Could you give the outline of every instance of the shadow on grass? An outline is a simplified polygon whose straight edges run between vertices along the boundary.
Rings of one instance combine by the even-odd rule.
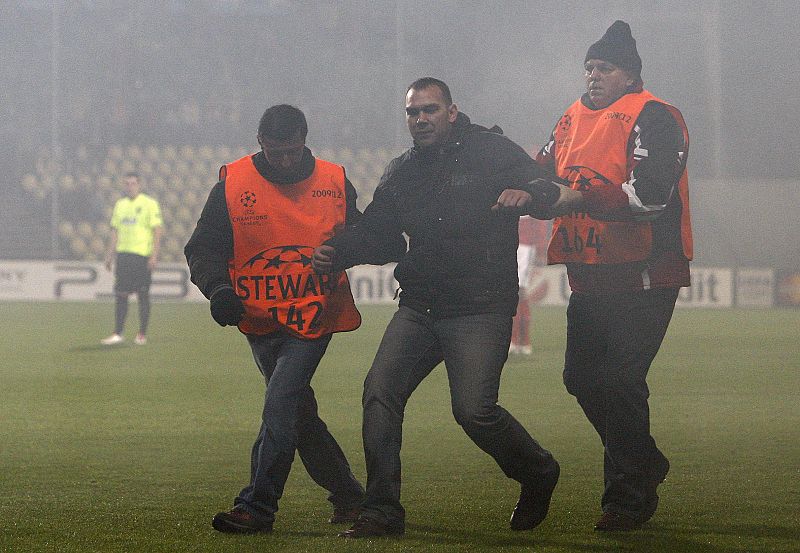
[[[111,345],[96,344],[76,346],[67,349],[68,352],[79,352],[102,351],[111,351],[130,348],[133,347],[128,343],[123,343],[119,344]]]
[[[469,546],[528,549],[532,547],[549,547],[577,552],[622,551],[664,551],[694,553],[748,553],[758,550],[753,547],[755,542],[766,539],[772,542],[764,551],[794,551],[797,529],[777,526],[709,524],[698,526],[659,525],[650,524],[638,531],[607,533],[595,532],[588,528],[585,533],[577,535],[573,532],[554,534],[554,530],[522,532],[502,531],[491,533],[461,530],[408,523],[405,536],[400,537],[374,538],[412,547],[448,546],[460,548]],[[299,532],[295,534],[310,537],[321,537],[319,532]]]

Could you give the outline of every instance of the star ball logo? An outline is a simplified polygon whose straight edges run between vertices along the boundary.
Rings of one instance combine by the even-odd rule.
[[[564,132],[568,131],[571,126],[572,118],[570,114],[564,114],[559,121],[558,126],[560,130]]]
[[[264,262],[264,269],[271,268],[278,268],[287,264],[298,264],[305,268],[311,264],[311,256],[313,252],[313,248],[309,246],[299,245],[286,245],[271,248],[261,251],[249,259],[242,267],[253,268],[259,261]]]
[[[241,204],[246,208],[250,208],[254,206],[257,200],[254,192],[246,191],[241,194],[240,199]]]
[[[572,183],[577,184],[576,190],[583,191],[592,188],[592,186],[601,184],[610,185],[611,181],[593,169],[585,166],[571,166],[567,168],[568,173],[565,178]]]

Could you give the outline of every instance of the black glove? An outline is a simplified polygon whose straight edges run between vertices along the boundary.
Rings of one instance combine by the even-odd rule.
[[[213,319],[221,326],[236,326],[241,320],[245,312],[245,309],[241,299],[236,293],[232,287],[224,287],[213,293],[210,299],[210,309]]]
[[[527,190],[533,197],[533,202],[536,208],[549,208],[557,202],[560,196],[560,189],[558,184],[548,179],[541,178],[537,178],[527,183]]]

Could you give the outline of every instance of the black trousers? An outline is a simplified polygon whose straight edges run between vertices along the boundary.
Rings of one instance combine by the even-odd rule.
[[[660,347],[670,321],[678,295],[678,289],[670,288],[619,294],[598,295],[575,293],[571,295],[567,312],[567,343],[563,378],[568,392],[575,397],[597,432],[604,446],[604,491],[601,503],[602,511],[625,514],[639,521],[647,521],[653,514],[657,506],[656,484],[665,477],[669,464],[650,433],[647,376],[650,366]]]

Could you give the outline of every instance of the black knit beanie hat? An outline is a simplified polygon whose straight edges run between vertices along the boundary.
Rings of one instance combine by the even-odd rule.
[[[636,41],[632,36],[630,26],[621,20],[617,20],[612,24],[601,38],[589,47],[585,60],[594,59],[604,60],[630,72],[634,77],[639,77],[642,69],[642,62],[636,47]]]

